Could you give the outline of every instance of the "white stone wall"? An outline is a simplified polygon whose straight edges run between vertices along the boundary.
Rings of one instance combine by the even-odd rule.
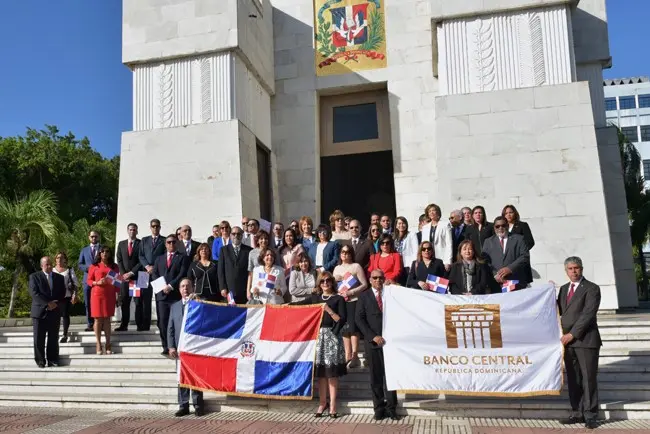
[[[238,119],[252,131],[258,139],[268,147],[271,148],[271,119],[270,96],[266,89],[262,86],[255,75],[239,56],[234,56],[233,63],[233,71],[232,80],[234,84],[235,99],[234,102],[235,108],[234,113],[236,118]]]
[[[238,50],[243,53],[242,58],[246,60],[248,65],[258,76],[259,83],[266,88],[268,93],[274,94],[275,84],[273,65],[273,36],[272,8],[270,0],[238,0],[237,13],[237,36]],[[211,0],[218,3],[224,0]]]
[[[567,256],[578,255],[584,260],[585,276],[601,286],[603,296],[601,309],[616,309],[621,305],[617,294],[613,253],[630,256],[620,242],[614,241],[624,236],[625,229],[617,217],[608,222],[616,210],[626,210],[624,204],[610,204],[611,214],[606,206],[603,178],[615,174],[617,155],[609,150],[601,150],[597,141],[588,84],[583,82],[554,86],[440,97],[436,98],[437,147],[436,164],[440,174],[437,191],[439,205],[445,210],[478,204],[485,205],[490,220],[498,215],[505,204],[512,203],[518,208],[523,220],[529,223],[537,244],[530,254],[536,280],[565,282],[563,262]],[[623,262],[617,266],[620,276],[619,285],[629,285],[629,264]],[[635,288],[620,287],[619,292],[635,292]]]
[[[167,235],[183,224],[191,224],[196,239],[203,240],[209,236],[213,225],[224,219],[234,222],[240,222],[243,206],[242,193],[242,174],[248,170],[247,156],[240,156],[240,146],[231,146],[240,142],[240,124],[237,120],[192,126],[123,133],[122,142],[117,224],[119,235],[129,222],[136,222],[141,229],[140,233],[146,235],[149,222],[152,218],[160,218],[162,225],[162,233]]]
[[[569,4],[575,2],[572,0],[464,0],[460,1],[440,0],[430,0],[432,15],[436,21],[443,18],[456,18],[466,16],[484,15],[496,12],[501,12],[505,11],[531,9],[548,6],[554,6],[560,4]]]

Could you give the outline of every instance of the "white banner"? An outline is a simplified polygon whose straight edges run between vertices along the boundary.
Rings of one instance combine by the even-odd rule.
[[[562,385],[562,370],[563,348],[560,341],[561,334],[554,287],[550,283],[510,293],[476,296],[444,295],[396,286],[386,286],[383,316],[383,336],[386,341],[384,352],[388,390],[397,390],[406,393],[429,393],[484,396],[518,396],[559,395]]]

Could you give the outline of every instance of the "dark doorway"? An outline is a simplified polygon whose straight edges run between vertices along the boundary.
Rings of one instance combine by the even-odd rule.
[[[272,200],[270,152],[263,145],[258,142],[257,145],[257,165],[259,193],[260,207],[259,217],[268,221],[272,221]]]
[[[396,211],[393,171],[392,151],[375,152],[324,157],[321,158],[321,221],[328,223],[330,214],[337,209],[341,210],[346,216],[351,216],[360,220],[365,232],[369,223],[371,213],[375,212],[388,214],[394,219]]]

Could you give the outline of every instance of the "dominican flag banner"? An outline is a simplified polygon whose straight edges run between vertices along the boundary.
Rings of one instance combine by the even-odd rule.
[[[428,275],[427,278],[426,283],[430,285],[431,291],[436,292],[443,294],[446,294],[448,290],[449,280],[444,278],[433,275]]]
[[[140,297],[141,295],[141,289],[136,286],[136,282],[134,281],[130,281],[129,284],[129,296],[132,297]]]
[[[179,382],[181,386],[198,390],[224,392],[233,395],[282,399],[311,399],[313,394],[312,383],[316,344],[324,306],[236,306],[218,305],[191,300],[188,305],[182,328],[179,346]]]
[[[264,286],[270,290],[274,289],[275,288],[276,280],[276,276],[272,274],[266,273],[259,273],[259,279],[264,282]]]
[[[236,304],[234,295],[232,291],[229,291],[227,295],[227,304],[231,306],[237,305]]]
[[[122,282],[120,278],[119,274],[113,271],[109,271],[108,275],[106,277],[107,280],[113,285],[118,288],[121,288]]]
[[[348,300],[348,294],[347,296],[348,291],[354,288],[359,282],[355,276],[348,272],[344,275],[343,279],[339,282],[338,286],[338,290],[339,294],[343,296],[346,301]]]
[[[502,289],[502,293],[504,293],[514,291],[516,286],[519,282],[518,280],[508,280],[503,283]]]

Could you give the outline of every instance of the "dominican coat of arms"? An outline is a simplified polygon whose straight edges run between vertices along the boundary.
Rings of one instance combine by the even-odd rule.
[[[318,76],[341,74],[362,70],[382,68],[386,67],[386,45],[384,19],[384,0],[314,0],[315,22],[314,26],[316,54],[316,72]]]

